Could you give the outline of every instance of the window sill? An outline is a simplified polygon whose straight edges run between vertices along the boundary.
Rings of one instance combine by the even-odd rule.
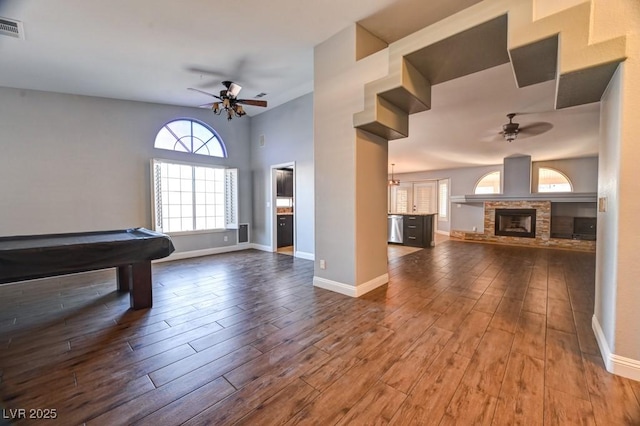
[[[226,232],[230,231],[234,231],[231,229],[227,229],[222,228],[218,229],[214,229],[202,230],[190,231],[168,232],[162,232],[165,234],[171,236],[185,236],[205,234],[213,234]]]

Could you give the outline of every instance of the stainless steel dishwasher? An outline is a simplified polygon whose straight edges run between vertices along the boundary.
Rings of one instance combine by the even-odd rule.
[[[403,215],[388,215],[388,242],[392,243],[396,243],[403,244]]]

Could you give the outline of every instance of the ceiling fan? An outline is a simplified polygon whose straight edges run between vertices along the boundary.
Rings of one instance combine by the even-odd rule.
[[[208,104],[202,105],[202,107],[211,108],[216,115],[220,115],[223,111],[227,113],[227,119],[231,120],[233,116],[240,117],[246,114],[242,105],[246,105],[262,107],[266,107],[268,102],[263,100],[239,99],[237,97],[242,87],[231,81],[223,81],[222,84],[227,88],[220,91],[220,96],[194,88],[187,88],[190,90],[196,91],[218,99],[219,100]]]
[[[510,122],[505,124],[502,127],[503,131],[499,132],[509,143],[516,139],[519,134],[522,134],[532,136],[538,135],[547,131],[553,127],[552,123],[542,122],[533,123],[522,127],[521,128],[519,123],[514,123],[513,120],[517,113],[510,113],[506,115]]]

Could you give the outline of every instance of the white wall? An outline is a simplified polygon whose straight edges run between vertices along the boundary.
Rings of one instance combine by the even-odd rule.
[[[640,145],[637,138],[640,133],[640,121],[637,116],[640,109],[640,2],[635,2],[634,27],[636,36],[629,41],[629,57],[621,66],[622,89],[620,123],[620,153],[618,194],[619,204],[609,206],[618,212],[618,225],[617,294],[615,354],[635,361],[634,370],[631,376],[636,380],[640,380],[640,310],[638,306],[640,299],[640,285],[638,285],[640,274],[640,263],[637,256],[640,251],[640,239],[635,231],[640,210],[640,182],[638,170],[638,161],[640,157]]]
[[[596,192],[598,185],[598,157],[584,157],[586,158],[566,159],[532,162],[532,187],[537,189],[538,179],[538,172],[539,168],[544,167],[552,168],[560,171],[566,175],[572,183],[574,192]]]
[[[250,143],[253,192],[253,218],[252,241],[258,245],[271,246],[273,205],[267,205],[271,191],[270,166],[287,163],[295,163],[295,206],[294,210],[295,230],[295,249],[305,257],[310,257],[314,252],[314,175],[313,152],[313,94],[310,93],[252,118]],[[260,136],[263,136],[264,146],[260,146]]]
[[[396,178],[400,179],[403,182],[440,179],[449,179],[450,185],[450,196],[458,196],[472,194],[478,180],[488,173],[495,171],[502,171],[502,165],[447,169],[431,171],[425,171],[410,173],[396,174]],[[480,233],[483,231],[484,215],[484,209],[482,203],[473,204],[469,203],[464,204],[450,203],[450,219],[448,223],[438,222],[438,229],[447,232],[453,230],[463,230],[472,231],[474,225]]]
[[[640,107],[640,12],[640,3],[632,0],[613,2],[595,0],[594,5],[594,41],[627,33],[627,59],[620,65],[603,98],[601,118],[601,127],[599,197],[607,199],[607,211],[598,214],[598,239],[596,264],[596,299],[594,319],[594,326],[604,361],[609,371],[640,380],[640,342],[638,336],[640,320],[638,275],[640,277],[640,264],[637,260],[640,242],[634,229],[640,207],[640,180],[638,176],[638,160],[640,156],[640,147],[637,142],[640,129],[640,123],[637,118]]]
[[[195,162],[193,155],[153,149],[155,135],[166,122],[182,117],[196,118],[213,126],[225,142],[230,157],[226,159],[198,156],[199,163],[239,167],[239,213],[241,222],[251,222],[251,212],[249,154],[248,143],[250,120],[245,117],[230,122],[203,109],[179,107],[36,91],[0,88],[0,208],[0,235],[13,235],[89,231],[151,226],[150,159],[155,157]],[[173,239],[178,251],[195,250],[233,244],[236,240],[235,230]],[[228,234],[228,243],[222,240]]]
[[[613,77],[603,97],[601,112],[601,127],[602,139],[599,152],[599,167],[598,196],[605,198],[611,207],[610,211],[598,213],[597,239],[598,243],[596,275],[596,288],[594,314],[611,350],[615,350],[615,329],[617,266],[615,261],[618,256],[618,218],[616,206],[619,202],[619,174],[618,166],[620,159],[620,106],[622,93],[621,80],[621,68]]]
[[[395,174],[395,178],[403,182],[408,182],[443,179],[450,179],[450,196],[459,196],[473,194],[476,184],[480,178],[491,172],[503,170],[503,164],[498,165],[462,168],[415,172],[411,173]],[[574,183],[574,192],[596,192],[598,179],[598,157],[593,157],[572,159],[562,159],[532,163],[532,172],[537,182],[537,170],[541,167],[551,167],[561,171]],[[448,223],[439,222],[438,229],[444,231],[458,230],[472,231],[474,226],[479,233],[484,231],[484,209],[482,203],[466,203],[462,204],[452,203],[450,207],[450,219]]]

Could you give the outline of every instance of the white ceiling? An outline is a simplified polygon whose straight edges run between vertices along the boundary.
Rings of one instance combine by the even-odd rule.
[[[518,154],[531,155],[533,161],[538,161],[598,155],[599,103],[595,103],[554,111],[555,80],[517,89],[510,63],[486,70],[436,85],[432,87],[432,110],[410,115],[409,137],[389,142],[389,163],[395,163],[395,173],[484,165],[502,164],[504,157]],[[508,121],[506,114],[511,112],[519,114],[512,120],[519,123],[522,128],[535,123],[550,123],[553,127],[544,133],[526,136],[522,134],[510,144],[498,133]]]
[[[327,0],[312,2],[289,0],[245,0],[229,3],[216,0],[122,0],[100,1],[72,0],[0,0],[0,16],[23,21],[25,40],[0,36],[0,86],[197,107],[212,100],[208,97],[186,89],[192,87],[215,93],[221,89],[221,81],[230,79],[244,87],[239,97],[250,98],[263,91],[270,109],[313,90],[313,47],[356,21],[388,41],[394,41],[417,29],[473,4],[480,0],[442,0],[426,2],[422,0]],[[591,105],[552,113],[554,81],[517,90],[508,64],[459,79],[433,86],[433,110],[411,116],[410,138],[390,142],[390,163],[396,163],[395,171],[399,172],[500,163],[505,156],[515,153],[529,154],[536,160],[594,155],[597,151],[598,105]],[[481,140],[496,133],[511,112],[546,112],[516,118],[523,126],[531,120],[551,122],[554,128],[543,135],[512,142]],[[264,110],[257,107],[246,107],[250,116]],[[389,22],[404,22],[393,27]]]

